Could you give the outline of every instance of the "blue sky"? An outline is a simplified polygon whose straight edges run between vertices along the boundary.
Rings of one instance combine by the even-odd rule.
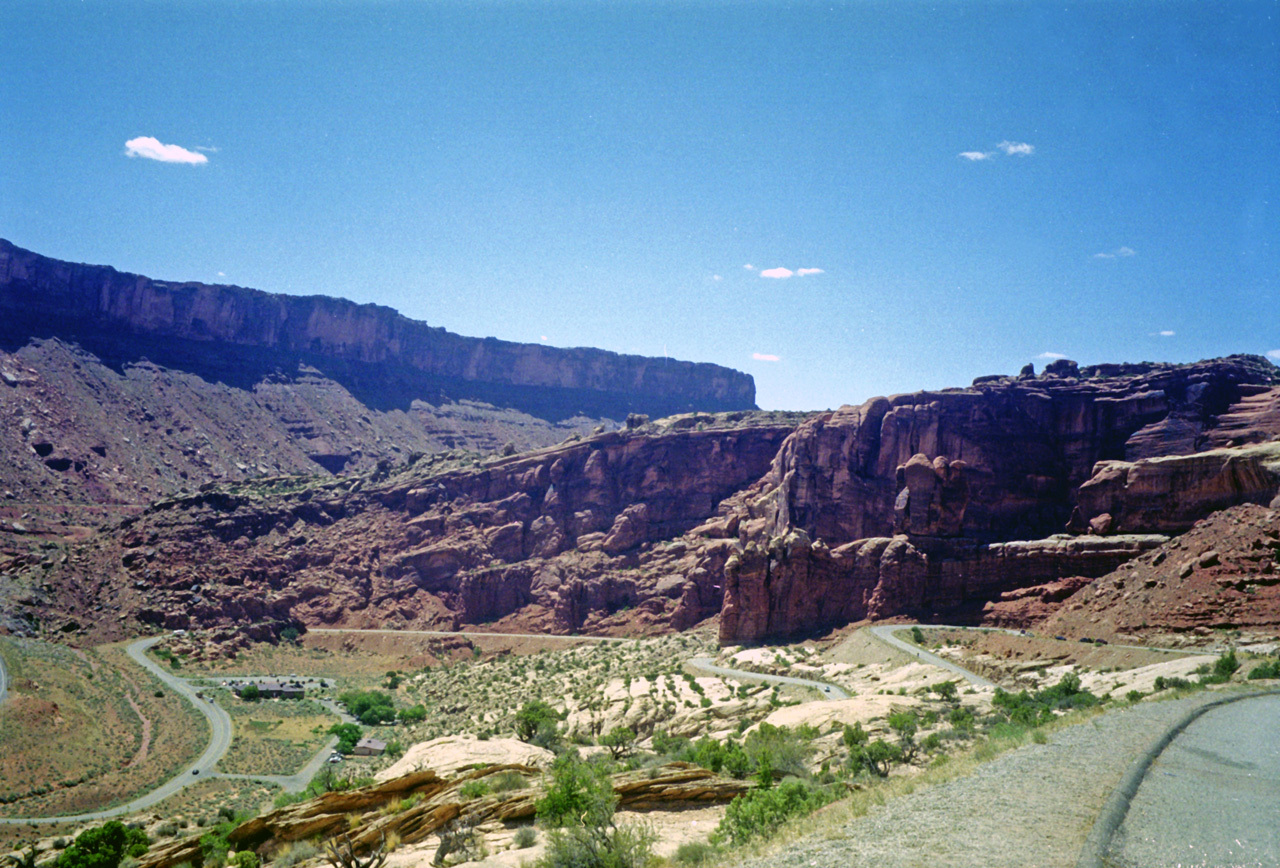
[[[1193,359],[1279,349],[1280,6],[1274,2],[1166,2],[536,3],[9,0],[0,5],[0,236],[43,254],[171,279],[231,283],[284,293],[333,295],[382,304],[457,333],[715,362],[754,374],[762,408],[821,409],[894,392],[957,385],[1061,354],[1083,362]]]

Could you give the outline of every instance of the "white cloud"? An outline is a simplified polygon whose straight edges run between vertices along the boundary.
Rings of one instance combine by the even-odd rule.
[[[1030,144],[1018,142],[1014,142],[1006,140],[999,143],[997,147],[1007,155],[1028,156],[1034,153],[1035,147]]]
[[[1123,246],[1113,251],[1096,253],[1092,258],[1108,260],[1112,259],[1132,257],[1136,255],[1136,251],[1127,246]]]
[[[749,270],[755,270],[755,266],[751,264],[748,263],[743,266],[744,269]]]
[[[776,355],[753,352],[752,355],[752,359],[757,361],[774,362],[780,362],[780,357]]]
[[[1267,352],[1266,355],[1269,359],[1276,360],[1280,360],[1280,349],[1275,349]]]
[[[784,267],[778,267],[760,271],[761,278],[784,279],[790,278],[796,273]]]
[[[722,276],[718,274],[714,274],[711,279],[714,281],[722,281],[723,277]]]
[[[1166,337],[1170,337],[1175,336],[1176,332],[1173,330],[1163,330],[1159,332],[1159,336]]]
[[[958,153],[958,157],[971,161],[981,161],[989,159],[995,155],[994,152],[970,151]]]
[[[177,145],[164,144],[153,137],[138,137],[125,142],[126,155],[130,157],[140,157],[163,162],[191,164],[203,164],[208,162],[208,158],[202,154],[187,149]]]
[[[803,276],[815,274],[822,274],[826,272],[820,268],[799,268],[796,273],[799,276]]]
[[[1054,360],[1067,358],[1066,354],[1056,352],[1046,351],[1036,356],[1037,359],[1048,360]]]
[[[548,341],[548,337],[546,335],[542,335],[541,334],[540,339],[543,343]]]
[[[226,275],[224,271],[218,271],[217,274],[218,277],[225,277]]]
[[[1122,246],[1116,251],[1116,255],[1122,257],[1131,257],[1136,255],[1136,251],[1126,246]]]

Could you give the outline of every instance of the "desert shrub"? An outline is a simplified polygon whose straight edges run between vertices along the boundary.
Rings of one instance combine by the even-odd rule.
[[[1081,688],[1079,676],[1072,671],[1064,674],[1057,684],[1031,694],[1026,689],[1014,695],[998,688],[993,698],[993,705],[1002,710],[1010,722],[1029,727],[1039,726],[1052,720],[1055,716],[1055,711],[1089,707],[1097,704],[1100,700],[1095,695]]]
[[[924,635],[919,626],[913,626],[911,632],[911,636],[913,643],[920,646],[924,646],[926,642]]]
[[[717,854],[717,848],[709,842],[686,842],[678,847],[674,858],[677,863],[683,865],[702,865],[713,860]]]
[[[516,830],[513,842],[517,849],[526,849],[534,845],[537,840],[537,832],[535,828],[531,826],[523,826]]]
[[[515,722],[517,736],[520,740],[546,747],[558,740],[557,724],[564,717],[543,700],[530,700],[523,705],[516,715]]]
[[[1240,665],[1234,650],[1230,649],[1217,658],[1208,674],[1204,675],[1200,678],[1200,684],[1218,684],[1227,682],[1238,669]]]
[[[178,823],[170,821],[162,824],[155,830],[157,835],[168,837],[174,837],[179,831]]]
[[[1126,692],[1126,700],[1131,703],[1135,703],[1141,700],[1145,695],[1140,690],[1133,689]]]
[[[891,767],[894,763],[902,761],[902,752],[899,746],[890,744],[881,739],[850,747],[850,766],[856,770],[861,770],[880,777],[886,777]]]
[[[620,827],[613,822],[616,799],[609,779],[602,769],[585,762],[571,752],[557,758],[551,768],[552,782],[544,797],[535,804],[539,821],[551,829],[545,854],[536,864],[540,868],[641,868],[649,862],[656,837],[650,828],[640,825]]]
[[[290,626],[281,630],[279,635],[281,640],[292,644],[296,644],[300,635],[299,631],[296,627]]]
[[[1280,678],[1280,659],[1274,661],[1266,662],[1252,668],[1246,677],[1250,680],[1275,679]]]
[[[393,758],[400,758],[404,753],[404,747],[401,741],[397,739],[393,739],[386,743],[385,750],[386,755]]]
[[[1159,676],[1155,679],[1154,686],[1155,691],[1162,691],[1166,689],[1186,689],[1195,686],[1189,681],[1179,677],[1169,677]]]
[[[261,692],[257,684],[250,683],[243,686],[240,691],[239,695],[242,700],[252,702],[258,701],[261,697]]]
[[[471,780],[462,784],[459,790],[459,794],[466,799],[474,799],[489,794],[490,788],[486,782],[481,780]]]
[[[398,712],[398,717],[402,723],[410,724],[413,723],[419,723],[425,720],[427,716],[427,711],[424,705],[418,704],[409,708],[403,709]]]
[[[287,845],[277,853],[271,864],[277,868],[289,868],[320,855],[320,851],[315,844],[309,841],[302,841]]]
[[[804,776],[807,771],[806,762],[812,751],[812,747],[785,726],[775,726],[763,722],[744,740],[743,749],[752,770],[758,772],[762,758],[766,757],[774,775]]]
[[[513,771],[505,771],[489,777],[488,780],[491,790],[496,793],[515,791],[528,788],[528,782],[523,775]]]
[[[249,851],[240,851],[229,856],[227,864],[230,868],[260,868],[261,863],[256,853]]]
[[[101,827],[83,832],[67,847],[60,852],[55,863],[58,868],[119,868],[121,861],[127,858],[136,858],[146,853],[149,845],[147,837],[141,830],[127,827],[122,822],[112,820]]]
[[[636,739],[636,735],[634,731],[627,727],[619,725],[615,727],[608,733],[599,739],[599,744],[608,749],[611,755],[615,760],[626,756],[633,752]]]
[[[755,789],[730,802],[712,840],[729,841],[736,845],[744,843],[754,837],[771,834],[789,818],[809,813],[836,799],[833,792],[827,789],[813,786],[806,782],[793,779],[769,789]]]
[[[930,690],[944,700],[950,703],[955,703],[959,701],[957,684],[953,681],[945,681],[938,684],[931,686]]]

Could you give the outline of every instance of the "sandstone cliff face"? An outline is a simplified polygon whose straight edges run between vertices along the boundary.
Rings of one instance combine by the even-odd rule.
[[[558,419],[573,415],[620,418],[633,411],[657,416],[690,411],[749,409],[754,406],[754,383],[749,375],[714,365],[626,356],[588,348],[567,349],[464,337],[405,318],[389,308],[329,298],[274,295],[238,287],[159,281],[101,266],[81,265],[49,259],[0,240],[0,312],[6,336],[74,336],[109,354],[137,352],[184,358],[233,375],[255,367],[300,359],[329,370],[330,375],[394,402],[409,393],[445,388],[454,396],[511,404],[540,417]]]
[[[720,608],[723,567],[735,544],[728,525],[713,520],[719,503],[760,477],[797,420],[793,415],[755,414],[683,416],[640,430],[608,433],[509,458],[453,453],[422,457],[412,465],[339,480],[275,478],[167,500],[76,549],[53,571],[56,594],[68,617],[104,636],[150,624],[170,629],[260,624],[269,632],[286,624],[452,628],[468,623],[553,631],[679,629],[713,616]]]
[[[1260,393],[1258,384],[1270,383],[1276,370],[1260,358],[1237,357],[1189,366],[1136,366],[1077,370],[1072,363],[1059,363],[1040,377],[982,378],[971,388],[881,398],[813,418],[788,439],[739,515],[746,549],[727,563],[720,634],[723,643],[738,643],[861,619],[943,610],[964,601],[1072,576],[1098,577],[1165,538],[1157,536],[1091,541],[1034,541],[1063,530],[1078,503],[1076,529],[1141,534],[1178,532],[1203,513],[1237,503],[1270,499],[1278,484],[1259,458],[1147,459],[1152,456],[1195,452],[1208,442],[1218,417]],[[1089,518],[1116,505],[1126,490],[1131,505],[1115,525],[1089,527]],[[1201,468],[1178,475],[1179,482],[1152,483],[1151,466]],[[1123,458],[1138,462],[1132,473],[1118,469]],[[1117,493],[1117,473],[1133,481]]]

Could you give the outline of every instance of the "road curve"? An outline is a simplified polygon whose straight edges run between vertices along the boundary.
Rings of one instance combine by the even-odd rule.
[[[975,686],[995,688],[995,683],[952,662],[899,638],[895,635],[895,631],[917,627],[939,629],[993,629],[991,628],[967,628],[942,625],[894,624],[872,626],[868,628],[872,635],[884,643],[896,649],[901,650],[925,662],[961,676]],[[1016,635],[1017,631],[1006,631]]]
[[[3,656],[0,656],[0,704],[4,703],[7,693],[7,674],[4,661]]]
[[[780,676],[721,667],[715,664],[713,658],[697,657],[689,660],[688,665],[692,668],[714,676],[744,681],[775,683],[810,688],[819,692],[824,698],[833,700],[848,699],[850,694],[838,686],[817,681],[786,676]]]
[[[191,772],[197,769],[204,772],[212,767],[228,751],[232,735],[231,719],[227,712],[212,702],[198,698],[195,690],[186,681],[171,674],[146,657],[144,652],[164,637],[157,636],[136,641],[127,647],[128,655],[193,705],[209,722],[211,733],[210,742],[196,762],[183,768],[178,774],[151,791],[122,805],[100,811],[53,817],[0,819],[0,824],[16,825],[20,824],[78,822],[106,819],[146,809],[204,778]]]

